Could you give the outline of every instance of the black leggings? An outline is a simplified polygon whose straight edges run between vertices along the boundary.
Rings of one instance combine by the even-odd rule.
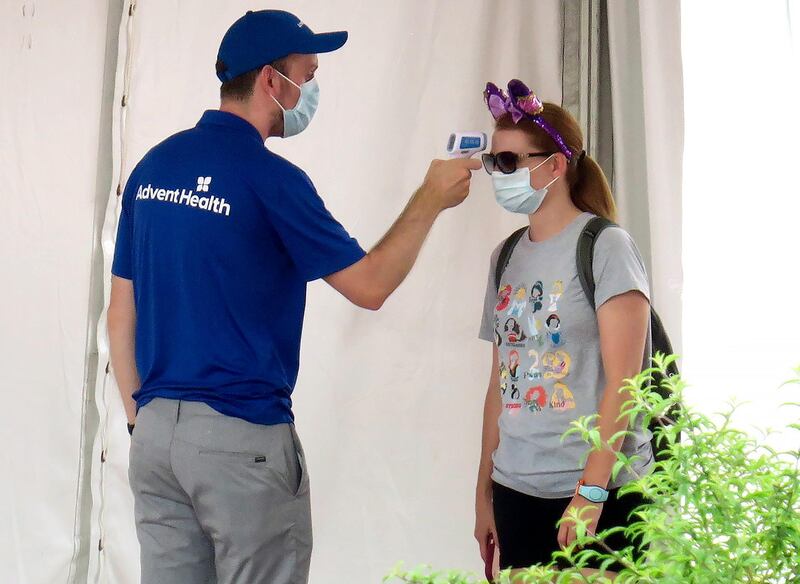
[[[557,539],[558,533],[557,523],[564,513],[572,498],[547,499],[529,496],[493,482],[493,504],[500,556],[500,569],[526,568],[538,564],[548,565],[552,560],[552,554],[560,549]],[[628,494],[618,499],[618,488],[609,491],[609,498],[604,504],[597,531],[630,524],[629,514],[646,501],[640,494]],[[619,550],[634,544],[634,558],[641,554],[636,548],[637,542],[629,538],[623,533],[616,533],[606,539],[605,543],[614,550]],[[613,563],[608,569],[614,571],[622,570],[622,566]],[[600,562],[586,566],[592,568],[600,568]]]

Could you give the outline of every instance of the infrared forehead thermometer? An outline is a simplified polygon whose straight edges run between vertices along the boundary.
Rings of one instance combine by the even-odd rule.
[[[470,158],[475,154],[484,151],[487,146],[487,134],[480,132],[459,132],[450,134],[447,146],[447,153],[452,158]]]

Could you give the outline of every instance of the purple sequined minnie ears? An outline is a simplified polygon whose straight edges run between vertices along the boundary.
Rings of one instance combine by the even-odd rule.
[[[529,119],[541,128],[551,137],[568,160],[572,161],[574,155],[557,131],[540,115],[544,109],[543,102],[519,79],[514,79],[508,82],[508,95],[491,82],[487,83],[484,93],[484,99],[490,112],[496,120],[507,114],[511,116],[514,123],[518,123],[523,117]]]

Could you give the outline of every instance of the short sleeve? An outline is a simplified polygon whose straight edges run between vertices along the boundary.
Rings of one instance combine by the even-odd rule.
[[[358,243],[330,213],[309,178],[297,168],[281,169],[282,174],[280,180],[271,180],[273,187],[264,197],[269,218],[291,258],[303,278],[309,282],[322,278],[342,270],[360,261],[366,254]]]
[[[491,257],[490,261],[488,279],[485,295],[481,322],[479,334],[479,338],[492,343],[496,342],[495,335],[496,328],[494,323],[498,291],[495,284],[495,271],[500,251],[502,244],[496,248]]]
[[[129,178],[122,196],[122,208],[118,224],[116,238],[112,268],[112,274],[125,279],[133,280],[133,264],[132,257],[133,251],[132,247],[133,237],[133,193],[134,185],[133,172]]]
[[[597,309],[612,298],[630,291],[639,291],[650,301],[650,290],[645,266],[639,251],[630,235],[623,229],[616,227],[605,229],[597,240],[595,247],[593,269],[596,287],[595,292],[595,304]]]

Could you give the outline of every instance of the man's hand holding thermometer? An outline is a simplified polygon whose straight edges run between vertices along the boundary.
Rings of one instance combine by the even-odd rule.
[[[450,160],[434,160],[431,164],[420,191],[426,198],[431,197],[435,199],[440,211],[460,204],[468,197],[471,175],[471,171],[478,170],[482,167],[481,162],[470,157],[486,148],[487,141],[486,134],[480,133],[455,133],[450,136],[447,149]]]

